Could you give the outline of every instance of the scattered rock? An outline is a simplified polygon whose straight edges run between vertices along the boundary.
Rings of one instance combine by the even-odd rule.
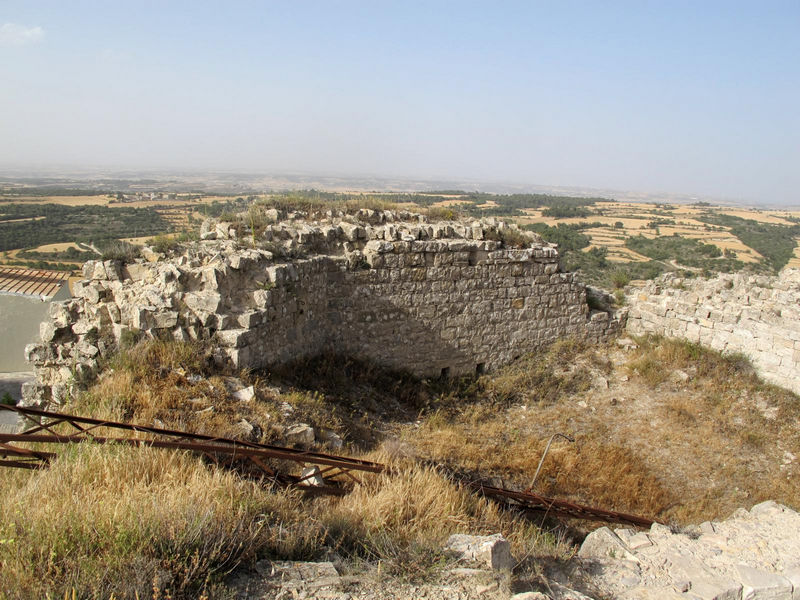
[[[338,450],[343,448],[344,444],[343,440],[338,434],[331,430],[325,429],[320,429],[316,431],[316,439],[325,444],[332,449]]]
[[[471,561],[484,564],[496,570],[506,569],[510,570],[515,566],[516,562],[510,551],[510,543],[500,533],[488,536],[476,536],[460,534],[450,535],[445,548],[456,554],[460,560]]]
[[[285,430],[284,435],[288,444],[293,445],[309,446],[315,441],[315,431],[310,425],[303,423],[299,423],[290,426]]]
[[[317,466],[313,466],[302,469],[300,485],[306,486],[317,487],[325,486],[325,482],[322,476],[320,468]]]
[[[678,369],[673,371],[670,378],[674,383],[685,383],[690,380],[690,376],[687,372]]]
[[[341,582],[340,576],[332,562],[299,562],[289,561],[273,562],[264,560],[256,563],[256,570],[265,577],[273,581],[282,592],[288,592],[289,597],[298,597],[302,593],[314,593],[326,589],[336,588]]]
[[[750,511],[740,509],[728,520],[715,523],[704,523],[687,533],[675,533],[663,525],[655,524],[649,532],[635,532],[629,529],[600,528],[588,535],[578,554],[589,578],[604,596],[627,599],[669,598],[735,600],[743,599],[795,600],[800,579],[800,569],[786,558],[800,557],[800,514],[772,501],[754,506]]]
[[[232,395],[234,399],[243,402],[249,402],[255,398],[255,389],[252,385],[241,389],[233,393]]]
[[[246,435],[248,436],[254,432],[254,426],[245,419],[243,418],[237,425],[240,430]],[[208,407],[211,408],[213,407]]]

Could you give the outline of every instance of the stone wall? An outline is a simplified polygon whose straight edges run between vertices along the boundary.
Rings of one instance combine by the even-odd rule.
[[[111,261],[86,263],[83,280],[74,286],[76,298],[53,306],[50,320],[41,326],[42,343],[27,347],[27,357],[36,366],[37,382],[26,390],[27,403],[62,402],[73,386],[96,373],[99,358],[113,350],[128,331],[183,340],[208,340],[214,344],[216,361],[233,366],[259,368],[322,352],[334,352],[370,360],[424,377],[481,373],[568,335],[601,341],[619,332],[625,317],[588,309],[585,286],[572,274],[559,272],[557,251],[536,236],[493,220],[429,223],[418,215],[361,211],[358,215],[330,214],[317,221],[297,217],[268,227],[256,242],[245,232],[240,238],[231,224],[204,224],[204,240],[190,245],[171,258],[145,250],[145,258],[124,266]]]
[[[720,351],[743,353],[748,356],[761,376],[768,381],[800,393],[800,279],[800,269],[785,269],[776,277],[757,276],[740,274],[719,276],[714,279],[682,279],[668,275],[641,287],[628,289],[629,315],[627,325],[628,331],[635,335],[651,333],[686,339]]]

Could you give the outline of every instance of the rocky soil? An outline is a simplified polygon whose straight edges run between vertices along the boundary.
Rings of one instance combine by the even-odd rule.
[[[800,595],[800,514],[770,500],[747,510],[741,509],[724,521],[709,522],[677,532],[657,523],[648,531],[600,528],[587,537],[576,556],[565,564],[546,566],[534,580],[517,578],[511,569],[513,561],[499,536],[482,537],[456,536],[493,549],[482,554],[466,551],[463,540],[451,541],[449,547],[455,550],[453,565],[441,573],[435,581],[423,584],[404,583],[382,578],[379,570],[352,576],[333,563],[283,562],[260,561],[252,572],[240,572],[229,580],[240,600],[292,598],[326,598],[340,600],[363,598],[392,599],[579,600],[614,598],[624,600],[796,600]]]

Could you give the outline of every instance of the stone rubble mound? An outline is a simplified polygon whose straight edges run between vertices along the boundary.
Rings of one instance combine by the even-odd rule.
[[[800,600],[800,514],[771,500],[754,506],[750,511],[740,509],[728,520],[717,522],[707,522],[678,533],[665,526],[657,524],[645,532],[604,527],[594,531],[585,540],[578,554],[578,567],[572,575],[592,587],[593,595],[620,599],[689,600]]]

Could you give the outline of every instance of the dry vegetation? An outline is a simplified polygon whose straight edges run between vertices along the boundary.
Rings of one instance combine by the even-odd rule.
[[[463,381],[421,381],[340,357],[323,357],[260,373],[217,373],[201,348],[183,344],[143,341],[120,354],[90,391],[73,400],[67,411],[282,444],[284,425],[302,421],[337,432],[346,442],[338,452],[393,464],[397,476],[364,476],[364,483],[342,498],[313,498],[261,486],[207,466],[191,455],[151,449],[87,445],[66,449],[49,469],[39,472],[0,472],[0,598],[60,597],[74,589],[80,598],[228,597],[224,575],[259,559],[334,558],[345,571],[380,568],[382,576],[411,579],[429,578],[449,562],[441,546],[451,532],[505,533],[521,563],[515,576],[530,577],[537,561],[565,558],[582,534],[575,523],[560,525],[543,517],[527,518],[504,511],[462,489],[457,480],[481,478],[516,489],[527,489],[549,435],[558,431],[574,436],[576,443],[554,442],[535,487],[536,492],[684,524],[728,516],[735,508],[770,498],[797,508],[800,492],[792,483],[799,469],[786,453],[800,456],[799,405],[795,395],[760,382],[742,356],[726,356],[683,342],[647,337],[630,350],[615,345],[598,348],[567,340],[487,376]],[[231,398],[232,388],[254,384],[257,398],[245,403]]]

